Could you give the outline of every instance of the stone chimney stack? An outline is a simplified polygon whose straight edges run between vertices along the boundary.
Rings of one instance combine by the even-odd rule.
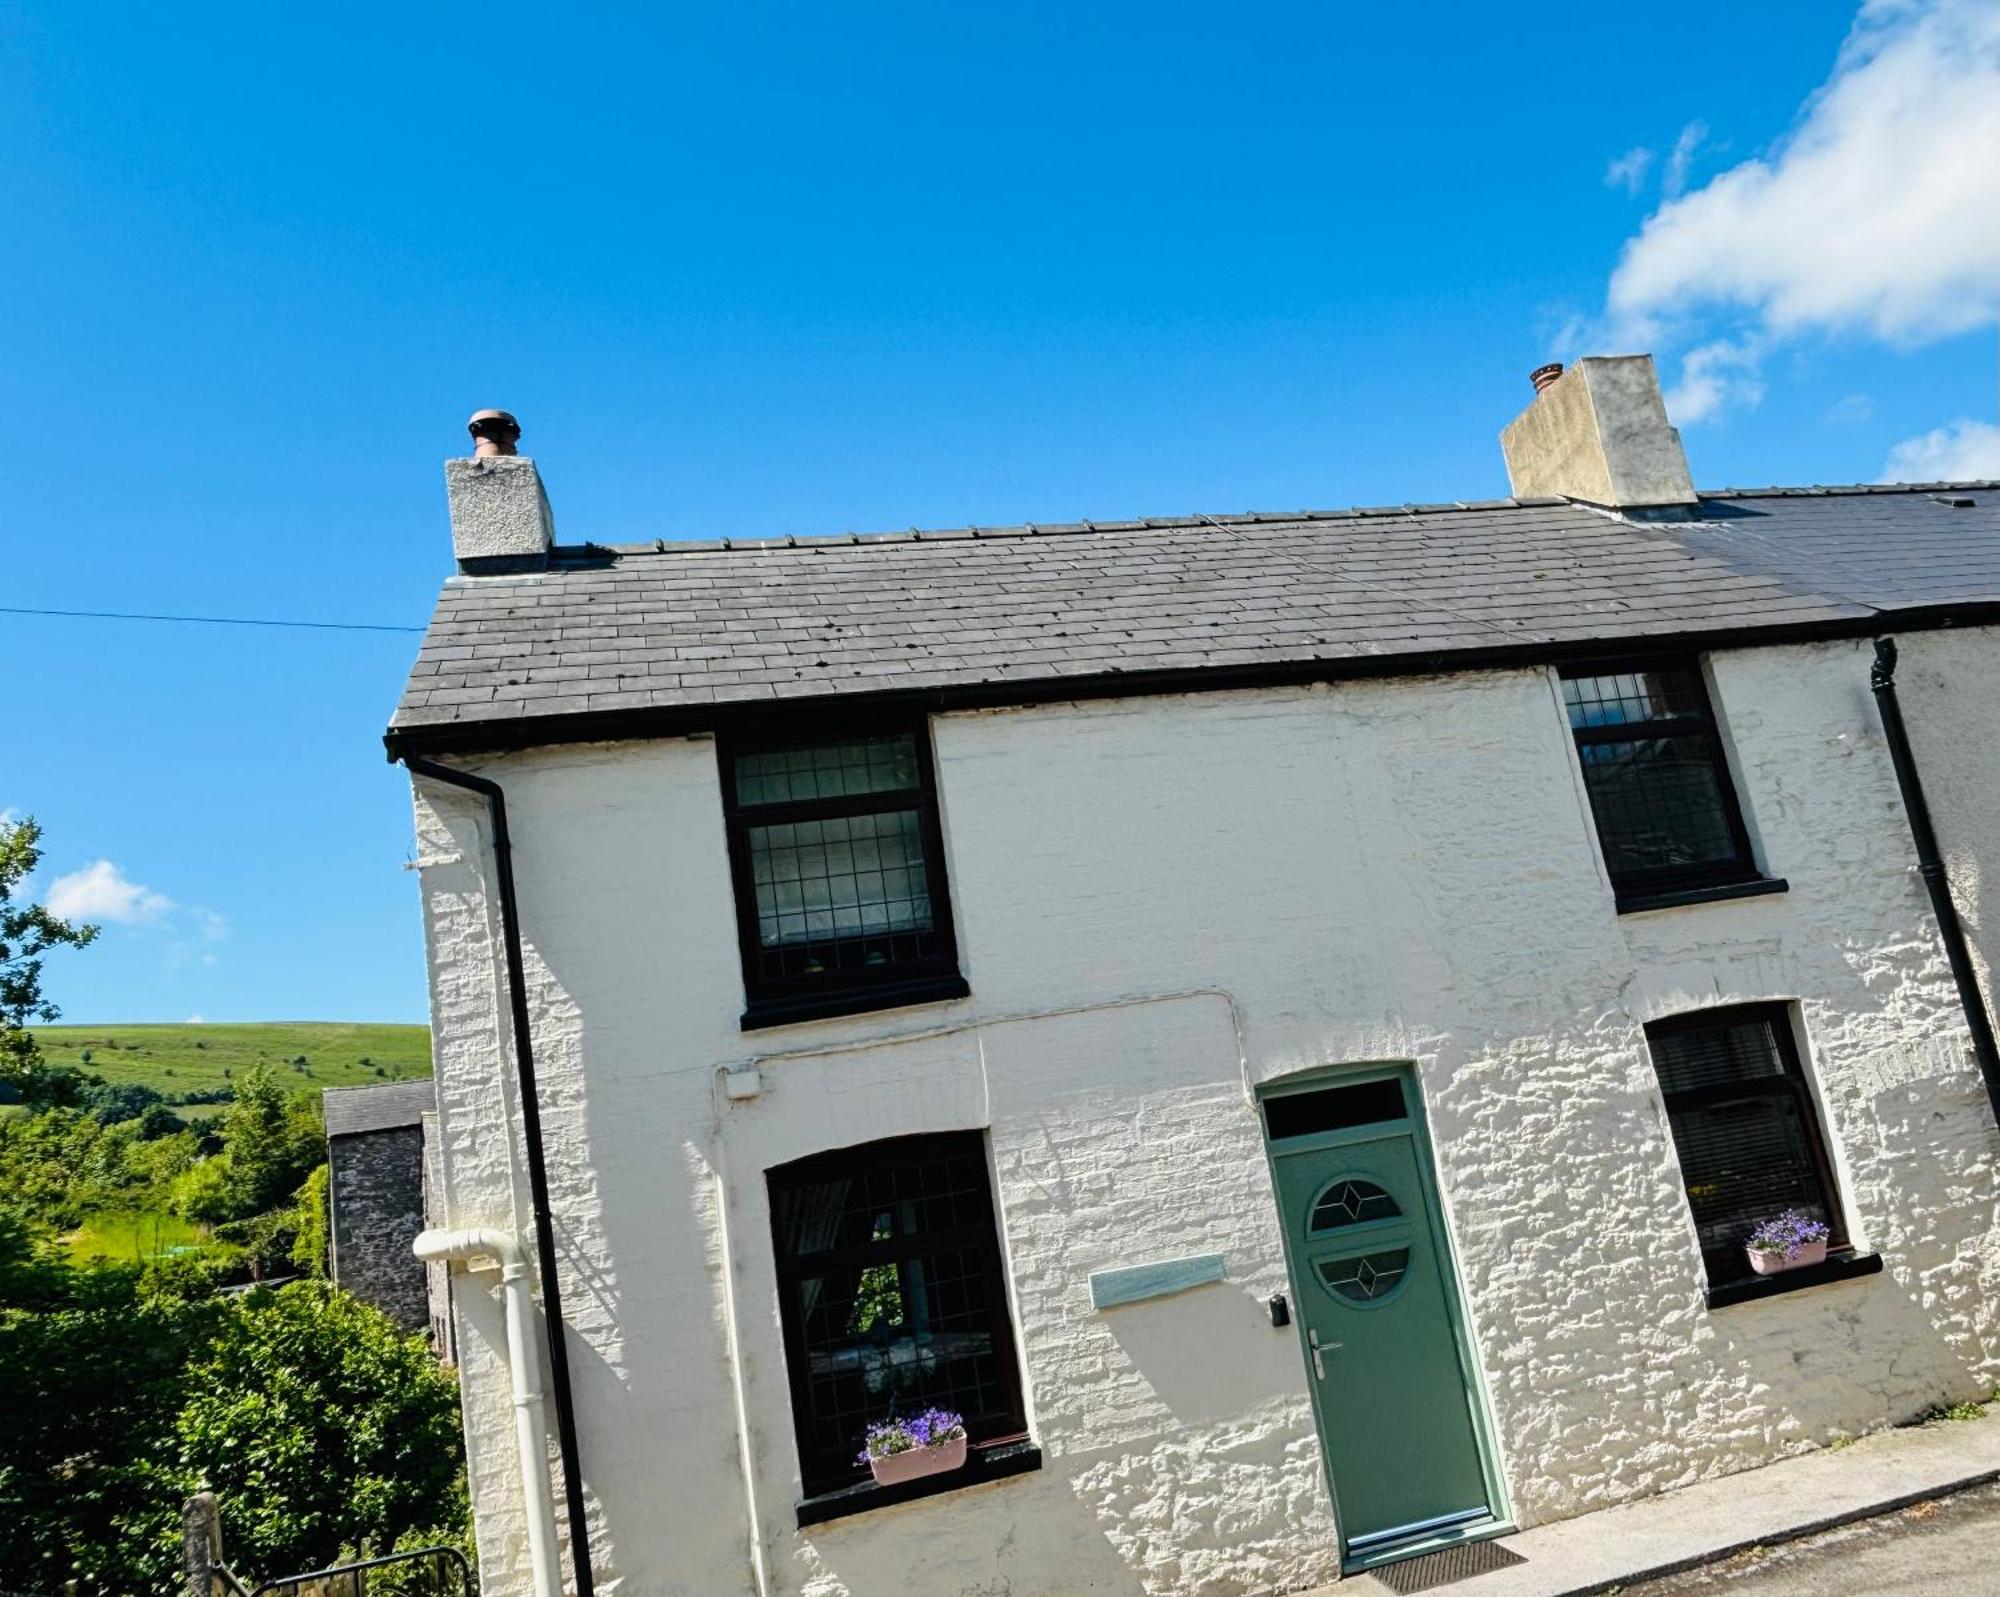
[[[1537,398],[1500,434],[1513,494],[1517,497],[1557,496],[1618,510],[1668,510],[1697,503],[1679,434],[1668,421],[1652,356],[1584,357],[1565,372],[1560,366],[1543,366],[1531,375]]]
[[[532,571],[545,568],[554,533],[553,515],[534,461],[515,452],[521,429],[517,421],[505,411],[481,410],[467,424],[476,446],[472,457],[446,460],[445,473],[453,545],[459,571],[465,574]]]

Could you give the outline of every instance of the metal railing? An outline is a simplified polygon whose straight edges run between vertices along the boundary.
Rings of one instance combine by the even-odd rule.
[[[465,1557],[455,1548],[439,1546],[407,1552],[400,1552],[264,1582],[249,1597],[477,1597],[472,1571]]]

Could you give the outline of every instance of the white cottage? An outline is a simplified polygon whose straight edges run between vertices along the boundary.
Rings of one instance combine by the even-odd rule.
[[[1997,1074],[1982,978],[2000,908],[2000,490],[1993,485],[1695,492],[1645,356],[1550,371],[1504,441],[1516,498],[1496,502],[724,543],[564,544],[510,417],[475,417],[479,454],[446,466],[457,560],[387,739],[414,776],[449,1226],[420,1248],[450,1261],[485,1592],[786,1597],[1274,1592],[1759,1464],[1989,1391],[2000,1377]],[[971,1450],[960,1469],[884,1487],[855,1458],[868,1423],[937,1404],[964,1414]],[[1791,1208],[1825,1224],[1825,1262],[1758,1275],[1743,1246],[1756,1223]]]

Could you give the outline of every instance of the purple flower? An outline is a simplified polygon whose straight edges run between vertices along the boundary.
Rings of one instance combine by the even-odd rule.
[[[1781,1254],[1788,1260],[1796,1258],[1806,1247],[1826,1240],[1830,1236],[1829,1226],[1798,1209],[1788,1209],[1778,1216],[1761,1222],[1752,1233],[1748,1245],[1752,1251],[1769,1254]]]
[[[951,1441],[965,1434],[963,1416],[951,1411],[932,1407],[911,1418],[893,1418],[868,1426],[857,1462],[865,1463],[872,1457],[887,1456]]]

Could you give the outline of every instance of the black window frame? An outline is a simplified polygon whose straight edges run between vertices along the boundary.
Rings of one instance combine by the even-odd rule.
[[[902,1497],[904,1489],[873,1487],[871,1470],[856,1461],[861,1437],[824,1449],[814,1444],[810,1354],[798,1289],[802,1280],[844,1268],[858,1270],[946,1250],[978,1253],[985,1298],[991,1313],[992,1358],[1001,1374],[1006,1400],[1000,1412],[966,1416],[970,1462],[958,1477],[938,1477],[932,1490],[973,1483],[1040,1462],[1029,1442],[1023,1383],[985,1131],[974,1130],[895,1137],[813,1154],[765,1171],[779,1296],[779,1312],[800,1477],[807,1502],[887,1492]],[[780,1192],[795,1187],[808,1187],[860,1171],[918,1164],[954,1156],[974,1161],[983,1178],[984,1211],[961,1225],[811,1254],[790,1255],[782,1231]]]
[[[718,734],[717,749],[746,1005],[740,1021],[744,1030],[966,996],[970,988],[961,973],[941,825],[928,717],[921,716],[844,718],[726,730]],[[759,826],[912,810],[917,816],[932,917],[933,956],[874,969],[866,967],[778,979],[764,975],[750,831]],[[918,775],[916,788],[818,799],[744,805],[738,798],[737,762],[740,756],[805,748],[857,739],[908,734],[913,739]]]
[[[1735,777],[1728,758],[1702,657],[1691,652],[1604,657],[1564,663],[1557,669],[1561,681],[1672,670],[1685,671],[1698,699],[1698,708],[1683,714],[1585,727],[1576,726],[1564,707],[1590,807],[1594,837],[1621,909],[1655,907],[1662,898],[1765,880],[1752,843]],[[1611,850],[1607,848],[1596,795],[1582,751],[1588,746],[1666,738],[1698,742],[1707,756],[1719,794],[1721,815],[1732,841],[1733,855],[1729,860],[1620,870],[1612,864]]]
[[[1815,1093],[1800,1056],[1793,1007],[1785,1002],[1764,1002],[1708,1008],[1659,1019],[1644,1026],[1649,1057],[1667,1114],[1691,1224],[1699,1231],[1699,1211],[1689,1190],[1677,1114],[1692,1109],[1714,1108],[1755,1099],[1787,1098],[1794,1104],[1807,1149],[1810,1170],[1818,1185],[1829,1234],[1829,1258],[1850,1258],[1853,1252],[1828,1138]],[[1770,1028],[1781,1074],[1668,1092],[1653,1047],[1658,1038],[1761,1022]],[[1703,1263],[1712,1302],[1759,1280],[1739,1242],[1726,1251],[1702,1249]]]

